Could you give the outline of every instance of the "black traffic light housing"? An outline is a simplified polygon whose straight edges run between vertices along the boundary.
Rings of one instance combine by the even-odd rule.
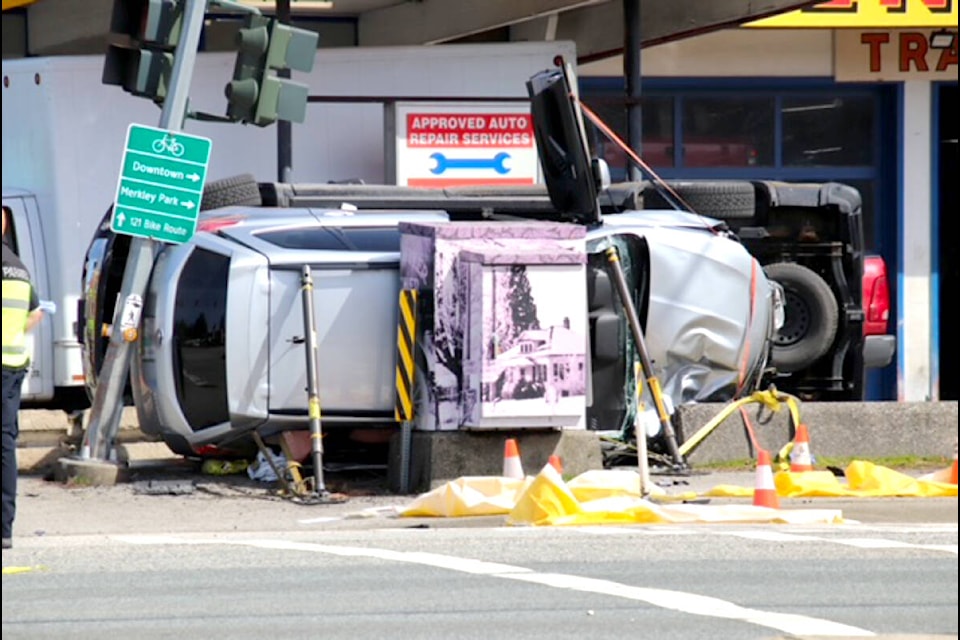
[[[117,85],[134,95],[150,98],[159,103],[165,98],[174,61],[174,51],[179,40],[182,23],[183,7],[182,0],[114,0],[110,28],[113,40],[108,46],[102,78],[104,84]]]
[[[269,29],[270,19],[258,14],[250,14],[245,17],[244,25],[238,30],[236,37],[237,54],[232,80],[225,86],[225,93],[228,101],[227,116],[232,120],[244,122],[253,122],[256,118],[256,112],[262,81],[266,71],[266,59],[270,35]]]
[[[307,85],[280,77],[276,71],[285,69],[308,71],[312,69],[316,53],[318,36],[315,32],[293,27],[256,14],[249,14],[237,35],[237,56],[232,80],[224,88],[228,100],[227,117],[233,120],[264,127],[278,120],[300,122],[304,120],[308,94]]]

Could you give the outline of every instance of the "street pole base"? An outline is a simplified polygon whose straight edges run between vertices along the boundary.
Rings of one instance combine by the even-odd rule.
[[[74,458],[59,458],[59,468],[58,479],[67,484],[79,486],[113,486],[122,481],[126,466],[115,462]]]
[[[297,496],[295,500],[298,504],[309,505],[336,504],[341,504],[346,502],[350,499],[347,495],[340,493],[332,493],[327,491],[317,492],[301,496]]]
[[[655,475],[674,476],[689,476],[693,473],[689,465],[686,463],[681,464],[677,463],[666,465],[651,465],[650,469],[650,473]]]

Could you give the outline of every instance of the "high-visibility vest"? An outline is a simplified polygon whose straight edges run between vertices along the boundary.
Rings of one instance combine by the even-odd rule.
[[[10,368],[21,368],[27,365],[29,358],[26,346],[26,325],[28,316],[31,293],[31,286],[29,282],[20,280],[2,280],[2,366]]]

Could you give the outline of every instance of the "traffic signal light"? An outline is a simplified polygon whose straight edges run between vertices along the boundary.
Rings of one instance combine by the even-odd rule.
[[[255,119],[257,103],[263,77],[266,72],[266,55],[269,43],[269,19],[257,14],[248,14],[242,27],[237,31],[236,44],[238,51],[232,80],[224,87],[228,102],[227,115],[232,120],[252,123]]]
[[[279,77],[276,72],[285,69],[307,71],[312,69],[317,47],[318,37],[315,32],[293,27],[259,15],[247,15],[245,25],[238,31],[237,40],[238,53],[232,81],[226,86],[225,92],[228,100],[227,115],[230,119],[265,127],[277,120],[303,122],[309,91],[307,85]]]
[[[161,104],[166,96],[173,63],[173,54],[155,51],[127,48],[109,44],[102,80],[103,84],[119,85],[127,92],[137,96],[150,98]]]
[[[175,49],[180,37],[183,9],[182,0],[114,0],[111,22],[111,32],[115,41],[109,44],[106,56],[102,79],[103,84],[118,85],[131,94],[150,98],[160,103],[165,98],[173,65]]]

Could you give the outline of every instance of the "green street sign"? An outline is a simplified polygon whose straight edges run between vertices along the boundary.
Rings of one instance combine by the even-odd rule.
[[[171,243],[182,243],[191,239],[195,232],[212,144],[210,139],[131,123],[128,129],[126,142],[111,221],[111,229],[116,233],[138,236]]]

